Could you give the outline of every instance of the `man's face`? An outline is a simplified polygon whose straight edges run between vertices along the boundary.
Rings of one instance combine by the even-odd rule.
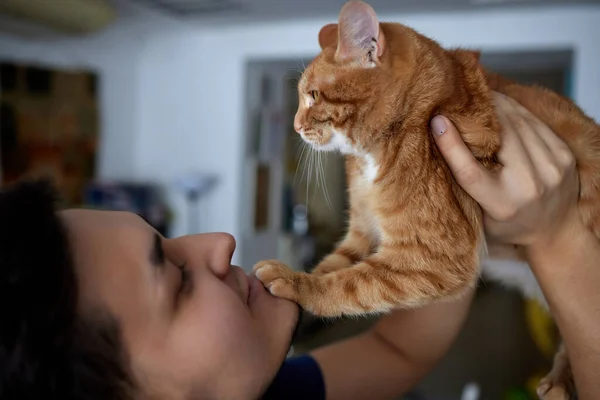
[[[234,238],[226,234],[205,234],[165,239],[139,217],[130,213],[69,210],[60,213],[70,235],[80,290],[80,312],[90,312],[96,308],[106,309],[118,320],[133,372],[139,387],[149,396],[173,399],[199,398],[238,399],[255,399],[262,393],[279,368],[288,350],[298,316],[298,309],[295,304],[271,296],[255,278],[249,277],[239,268],[229,265],[235,246]]]

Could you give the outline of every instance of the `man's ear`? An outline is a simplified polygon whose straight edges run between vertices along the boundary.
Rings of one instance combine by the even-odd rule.
[[[321,49],[325,49],[325,48],[337,43],[338,30],[338,26],[335,22],[324,26],[320,31],[318,38]]]
[[[340,61],[359,60],[365,57],[370,57],[369,61],[376,62],[383,53],[385,46],[385,39],[374,10],[371,6],[361,1],[350,1],[343,6],[339,15],[338,34],[338,45],[335,58]]]

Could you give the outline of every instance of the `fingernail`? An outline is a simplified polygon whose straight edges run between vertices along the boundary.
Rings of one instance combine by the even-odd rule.
[[[443,117],[439,115],[433,118],[431,122],[431,128],[434,133],[439,136],[440,136],[446,132],[447,126],[445,121]]]

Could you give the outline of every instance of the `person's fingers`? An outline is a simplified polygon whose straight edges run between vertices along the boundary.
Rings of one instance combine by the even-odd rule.
[[[526,118],[533,129],[539,137],[546,145],[557,161],[563,166],[568,166],[572,164],[573,160],[573,156],[569,148],[563,140],[559,136],[555,134],[549,126],[535,115],[512,98],[506,97],[507,101],[512,104],[513,107],[518,113]]]
[[[451,171],[458,184],[472,197],[481,204],[489,203],[496,193],[496,183],[490,174],[476,159],[466,145],[456,127],[444,116],[438,115],[433,118],[431,122],[431,128],[435,142]]]
[[[507,185],[512,188],[509,194],[513,199],[520,198],[524,201],[524,196],[532,193],[537,194],[541,189],[539,167],[547,163],[544,153],[539,150],[540,143],[527,144],[525,140],[534,141],[535,134],[527,121],[522,118],[504,95],[499,94],[494,96],[498,118],[503,131],[503,146],[498,155],[500,160],[505,167],[500,179],[505,180]]]
[[[512,125],[511,121],[507,118],[505,109],[506,105],[502,100],[500,93],[493,93],[494,102],[496,114],[500,124],[501,131],[500,133],[502,145],[498,153],[499,160],[504,166],[512,165],[512,160],[523,156],[523,151],[522,144]]]
[[[546,184],[555,185],[560,182],[565,171],[573,166],[574,158],[568,146],[542,121],[512,98],[504,96],[501,102],[505,106],[506,114],[512,121],[514,127],[515,121],[522,117],[521,128],[517,132],[521,139],[526,150],[532,161],[532,167],[536,169],[538,174]]]
[[[543,195],[546,189],[547,180],[539,170],[554,162],[553,157],[546,145],[537,135],[525,117],[521,115],[507,97],[497,95],[495,99],[498,118],[502,127],[506,133],[506,146],[500,158],[505,167],[501,173],[500,178],[506,191],[507,201],[492,218],[502,220],[510,216],[517,210]]]
[[[521,156],[527,155],[527,157],[522,157],[522,165],[527,167],[532,174],[538,175],[539,170],[550,163],[555,163],[555,159],[553,154],[545,141],[539,136],[534,116],[517,102],[505,96],[500,96],[497,101],[498,112],[498,116],[502,119],[501,123],[510,123],[514,132],[522,144],[518,150]]]

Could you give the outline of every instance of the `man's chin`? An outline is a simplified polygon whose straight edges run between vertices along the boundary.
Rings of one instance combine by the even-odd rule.
[[[297,337],[303,316],[304,312],[301,308],[297,306],[298,311],[295,325],[293,327],[289,332],[290,333],[289,337],[288,346],[284,349],[286,349],[285,354],[281,358],[277,370],[273,373],[261,392],[261,396],[258,396],[256,400],[262,399],[263,397],[269,390],[273,384],[286,360],[291,348]]]
[[[293,330],[292,335],[290,341],[290,347],[295,342],[300,331],[300,329],[299,329],[304,318],[305,312],[302,308],[296,305],[298,310],[297,315],[296,324]]]
[[[296,313],[295,324],[293,324],[288,332],[289,336],[289,340],[286,342],[287,344],[279,359],[276,370],[272,373],[266,383],[261,389],[260,393],[257,397],[251,400],[260,400],[270,387],[277,376],[281,367],[285,362],[299,331],[300,324],[302,317],[304,313],[302,309],[294,303],[298,310]]]
[[[292,303],[296,309],[295,316],[293,323],[290,324],[290,328],[287,332],[289,340],[285,341],[286,345],[283,349],[278,366],[277,371],[279,368],[285,361],[287,357],[290,353],[292,346],[296,339],[299,332],[299,328],[301,325],[301,321],[304,314],[303,309],[296,304]],[[275,376],[273,374],[273,379]]]

